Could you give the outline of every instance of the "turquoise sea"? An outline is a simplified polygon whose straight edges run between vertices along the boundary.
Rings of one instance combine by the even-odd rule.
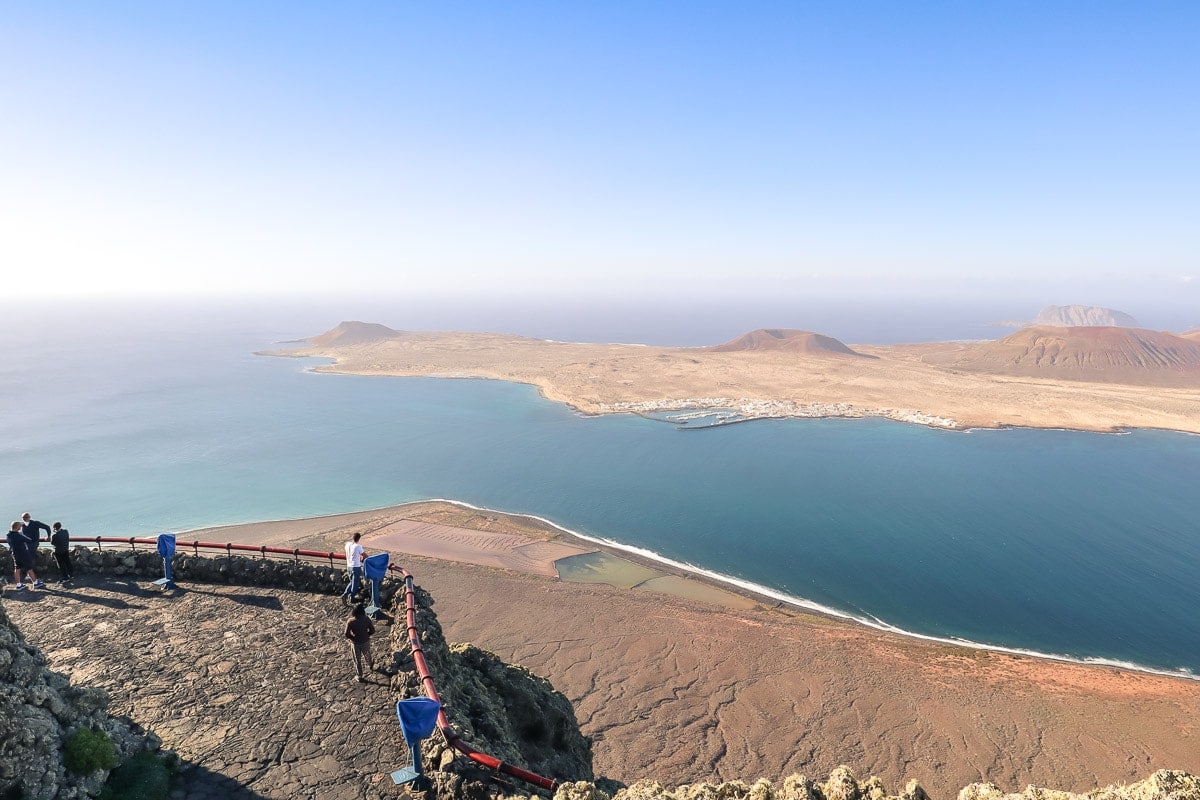
[[[228,523],[329,514],[437,497],[546,518],[558,525],[788,598],[912,634],[1189,675],[1200,671],[1200,437],[1152,431],[1115,435],[1026,430],[949,432],[878,420],[767,420],[691,433],[635,416],[586,417],[543,399],[530,387],[490,381],[353,377],[310,373],[311,361],[255,356],[254,351],[332,327],[342,316],[235,308],[160,309],[132,306],[94,312],[31,306],[0,320],[0,504],[14,519],[26,509],[45,522],[60,520],[76,535],[142,535]]]

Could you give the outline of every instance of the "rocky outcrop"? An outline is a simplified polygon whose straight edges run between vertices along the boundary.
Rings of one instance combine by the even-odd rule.
[[[872,777],[859,781],[848,767],[842,766],[834,770],[826,781],[818,783],[802,775],[792,775],[775,784],[763,778],[749,785],[742,781],[691,784],[669,789],[656,782],[639,782],[616,792],[610,800],[928,800],[928,796],[917,782],[911,780],[900,794],[890,794],[879,779]],[[1020,793],[1006,793],[991,783],[972,784],[959,791],[958,800],[1200,800],[1200,779],[1183,772],[1161,770],[1142,781],[1126,786],[1112,786],[1081,794],[1030,786]],[[605,800],[609,797],[589,782],[561,785],[553,800]]]
[[[469,644],[448,645],[432,608],[432,597],[417,587],[417,623],[427,664],[433,675],[450,724],[469,744],[506,762],[564,781],[592,781],[591,742],[581,734],[571,703],[546,680],[521,667],[504,663],[495,655]],[[504,779],[457,754],[439,735],[424,741],[423,756],[427,764],[438,768],[432,776],[440,796],[470,798],[509,793]],[[423,696],[421,682],[412,662],[393,682],[401,697]],[[393,651],[407,650],[407,632],[399,625],[393,629]]]
[[[1112,786],[1080,794],[1030,786],[1018,793],[1005,793],[993,784],[987,783],[973,784],[959,791],[958,800],[1197,800],[1200,796],[1200,779],[1186,773],[1170,770],[1159,770],[1144,780],[1125,786]]]
[[[115,747],[117,758],[127,757],[142,748],[142,740],[127,723],[111,718],[108,713],[108,697],[102,690],[72,686],[66,677],[47,670],[43,656],[27,642],[12,622],[5,607],[0,603],[0,797],[36,800],[72,800],[97,797],[108,775],[108,770],[98,769],[86,774],[77,774],[68,769],[64,761],[64,745],[73,734],[85,729],[106,734]]]
[[[1036,325],[1069,327],[1078,326],[1100,326],[1137,328],[1141,326],[1135,318],[1123,312],[1107,308],[1083,305],[1073,305],[1061,306],[1051,305],[1042,309],[1035,320],[1031,324]]]

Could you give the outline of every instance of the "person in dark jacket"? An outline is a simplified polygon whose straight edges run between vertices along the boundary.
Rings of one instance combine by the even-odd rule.
[[[39,531],[44,531],[47,535],[51,534],[51,528],[44,523],[31,519],[31,513],[25,512],[22,517],[23,532],[29,541],[33,543],[40,541],[40,535]]]
[[[21,521],[14,521],[5,539],[14,563],[14,581],[16,590],[23,590],[27,588],[22,577],[28,572],[32,572],[32,544],[26,537],[23,531],[24,527]]]
[[[40,540],[40,531],[44,531],[48,536],[52,531],[45,523],[32,519],[29,511],[22,514],[22,531],[26,541],[25,566],[22,571],[30,581],[33,589],[42,588],[45,584],[38,579],[34,570],[35,559]],[[16,589],[23,589],[25,584],[18,580]]]
[[[71,562],[69,531],[62,527],[61,523],[56,521],[52,526],[51,542],[54,549],[54,556],[60,571],[64,585],[69,584],[73,577],[73,566]]]
[[[344,637],[350,641],[353,651],[354,662],[357,674],[356,680],[361,683],[366,681],[363,672],[363,661],[365,660],[369,668],[374,669],[373,657],[370,648],[370,638],[375,632],[374,625],[367,615],[364,603],[357,603],[353,608],[353,613],[347,621]]]

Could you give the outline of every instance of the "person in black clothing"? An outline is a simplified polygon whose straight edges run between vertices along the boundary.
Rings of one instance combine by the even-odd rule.
[[[36,576],[33,572],[34,560],[37,547],[37,538],[32,539],[25,533],[27,526],[25,522],[18,520],[13,523],[7,535],[6,540],[14,565],[14,581],[16,590],[23,590],[27,588],[24,582],[25,576],[29,575],[32,581],[36,581]],[[40,588],[42,583],[38,580],[35,588]]]
[[[73,578],[73,567],[71,561],[69,531],[62,527],[61,523],[56,521],[52,526],[51,542],[54,548],[54,557],[59,567],[64,585],[69,583]]]
[[[356,680],[361,683],[366,681],[363,672],[363,661],[365,660],[369,668],[374,669],[373,657],[370,648],[370,638],[375,632],[374,626],[366,613],[364,603],[357,603],[353,608],[353,613],[347,621],[344,636],[352,644],[353,656],[357,675]]]
[[[47,535],[51,534],[51,528],[44,523],[36,520],[32,520],[29,512],[25,512],[22,516],[22,531],[29,541],[35,543],[40,541],[40,536],[39,531],[44,531]]]
[[[22,532],[26,541],[24,557],[24,565],[21,570],[31,581],[32,588],[42,588],[45,584],[38,579],[34,570],[34,565],[39,544],[41,540],[39,531],[44,531],[48,536],[52,531],[45,523],[32,519],[29,511],[22,514]],[[25,587],[19,579],[17,585],[18,590]]]
[[[14,582],[16,590],[24,590],[28,587],[24,582],[24,577],[27,573],[32,574],[34,545],[28,540],[23,532],[23,525],[20,521],[12,522],[11,528],[7,535],[6,540],[14,565]]]

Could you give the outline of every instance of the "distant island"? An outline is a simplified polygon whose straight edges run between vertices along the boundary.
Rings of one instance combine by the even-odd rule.
[[[1117,310],[1100,307],[1081,305],[1056,306],[1052,305],[1041,310],[1032,324],[1036,326],[1057,326],[1068,327],[1091,326],[1126,327],[1136,328],[1141,326],[1135,318],[1126,313]]]
[[[1150,428],[1200,433],[1200,333],[1177,334],[1114,326],[1035,326],[995,341],[849,346],[832,337],[804,330],[760,329],[708,348],[557,342],[506,334],[398,331],[376,323],[344,322],[297,349],[273,351],[269,355],[330,357],[317,371],[369,375],[490,378],[536,385],[548,399],[564,402],[584,413],[651,413],[676,410],[721,410],[734,412],[739,420],[775,417],[877,417],[950,429],[989,428],[1016,426],[1104,431]]]
[[[1121,311],[1102,307],[1075,304],[1066,306],[1050,305],[1042,309],[1034,319],[1029,321],[1012,321],[993,323],[1001,327],[1020,328],[1030,326],[1076,327],[1086,326],[1126,327],[1137,328],[1142,326],[1133,316]]]

